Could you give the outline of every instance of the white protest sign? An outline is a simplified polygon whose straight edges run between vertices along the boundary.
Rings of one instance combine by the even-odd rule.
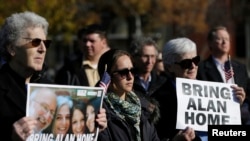
[[[177,120],[176,129],[184,129],[188,126],[192,128],[197,131],[208,131],[208,125],[241,125],[240,105],[233,93],[233,89],[229,86],[233,85],[224,83],[203,81],[195,80],[180,78],[176,78],[177,98],[178,103],[177,108]]]

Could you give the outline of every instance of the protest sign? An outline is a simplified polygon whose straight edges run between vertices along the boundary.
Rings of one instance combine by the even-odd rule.
[[[233,92],[233,90],[230,86],[233,84],[229,84],[217,82],[212,82],[195,80],[180,78],[176,78],[177,98],[178,102],[177,109],[177,120],[176,129],[183,129],[188,126],[192,127],[195,131],[208,131],[208,125],[241,125],[240,105]]]
[[[103,99],[104,95],[104,88],[98,87],[71,86],[65,85],[37,84],[29,83],[27,86],[28,93],[27,98],[27,106],[26,110],[27,116],[34,117],[37,121],[37,126],[32,134],[28,138],[26,141],[96,141],[98,136],[99,129],[95,122],[95,118],[99,111],[102,106]]]

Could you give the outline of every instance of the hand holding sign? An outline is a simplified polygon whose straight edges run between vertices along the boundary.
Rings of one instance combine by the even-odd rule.
[[[232,88],[230,84],[215,82],[201,81],[188,79],[178,78],[176,79],[177,97],[178,102],[177,117],[177,122],[176,129],[183,129],[187,126],[191,127],[198,131],[207,131],[208,125],[226,125],[230,124],[235,125],[241,125],[240,105],[237,99],[238,97],[244,99],[243,89],[236,87]]]
[[[232,85],[231,88],[233,88],[234,91],[232,92],[234,92],[237,99],[242,106],[244,99],[245,101],[245,97],[246,95],[244,89],[241,87],[236,86],[238,85]]]
[[[187,129],[182,130],[181,129],[173,139],[173,141],[185,141],[183,140],[187,141],[190,141],[194,139],[195,137],[195,132],[193,128],[187,127],[185,128]]]

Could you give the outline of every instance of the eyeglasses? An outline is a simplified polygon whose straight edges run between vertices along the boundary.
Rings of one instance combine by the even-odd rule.
[[[46,48],[50,48],[49,47],[51,43],[51,40],[44,40],[37,38],[32,39],[34,38],[23,38],[26,39],[31,40],[31,42],[32,46],[36,47],[40,45],[43,40],[43,42]]]
[[[182,69],[188,69],[192,67],[192,63],[193,63],[197,66],[200,61],[200,56],[197,56],[191,59],[185,59],[179,62],[176,62],[174,63],[180,65]]]
[[[135,72],[135,69],[133,68],[130,69],[126,68],[127,69],[118,70],[113,72],[113,74],[117,74],[116,73],[120,75],[122,77],[120,78],[125,78],[129,76],[129,74],[130,72],[133,76]]]
[[[164,60],[161,59],[157,59],[156,62],[162,62]]]
[[[55,111],[51,110],[50,109],[48,104],[41,102],[39,102],[35,100],[32,100],[41,106],[43,111],[46,113],[49,113],[51,117],[53,117],[55,113]]]

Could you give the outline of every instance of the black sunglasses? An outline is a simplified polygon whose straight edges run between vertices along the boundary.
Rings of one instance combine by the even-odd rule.
[[[197,66],[200,61],[200,56],[197,56],[191,59],[185,59],[179,62],[176,62],[174,63],[180,65],[182,69],[188,69],[192,67],[192,63],[193,63]]]
[[[129,73],[130,71],[133,76],[135,72],[135,69],[133,68],[130,69],[126,68],[127,69],[117,70],[112,73],[113,74],[118,74],[122,77],[120,78],[125,78],[129,76]]]
[[[31,39],[33,38],[23,38],[26,39],[31,40],[31,42],[32,46],[36,47],[40,45],[43,40],[43,42],[46,48],[50,48],[49,47],[51,43],[51,40],[44,40],[37,38]]]

